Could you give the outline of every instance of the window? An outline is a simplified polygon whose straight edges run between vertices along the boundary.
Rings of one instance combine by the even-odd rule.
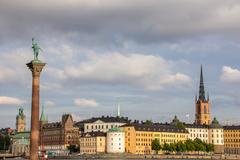
[[[205,104],[204,107],[204,114],[207,114],[207,109]]]

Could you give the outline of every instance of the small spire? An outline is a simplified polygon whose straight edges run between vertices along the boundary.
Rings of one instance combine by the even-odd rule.
[[[117,111],[117,116],[120,117],[120,104],[118,102]]]
[[[205,97],[205,93],[204,86],[203,75],[202,66],[201,64],[200,78],[199,92],[199,100],[201,100],[205,101],[206,100]]]
[[[42,105],[42,110],[40,118],[40,121],[45,122],[47,121],[47,119],[44,113],[44,105]]]

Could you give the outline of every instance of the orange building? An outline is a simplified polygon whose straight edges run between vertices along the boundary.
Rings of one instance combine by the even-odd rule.
[[[225,153],[232,154],[240,154],[240,126],[224,126],[224,137]]]
[[[211,121],[210,110],[209,99],[209,95],[206,99],[205,94],[204,85],[203,76],[202,67],[201,65],[200,78],[199,94],[199,98],[195,97],[196,109],[195,120],[195,124],[201,125],[206,124],[206,125],[210,125]]]

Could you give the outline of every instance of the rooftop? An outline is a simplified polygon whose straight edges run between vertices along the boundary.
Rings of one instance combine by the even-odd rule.
[[[124,132],[122,128],[115,127],[110,129],[109,128],[108,132]]]
[[[185,128],[204,128],[208,129],[210,127],[207,125],[193,124],[183,124],[187,127]]]
[[[106,135],[106,133],[98,131],[96,132],[91,132],[83,133],[82,132],[81,137],[105,137]]]
[[[126,124],[120,127],[127,127],[131,126],[135,128],[135,130],[140,131],[144,131],[161,132],[176,132],[183,133],[187,133],[189,132],[185,129],[177,128],[176,126],[168,124],[144,124],[136,123],[132,123],[130,124]]]
[[[225,131],[226,130],[240,130],[240,125],[236,126],[237,125],[233,125],[231,126],[225,126],[223,127]]]
[[[107,116],[103,116],[101,117],[93,117],[93,118],[81,121],[75,123],[75,125],[79,127],[80,126],[82,125],[80,124],[89,123],[93,123],[99,120],[104,121],[102,122],[109,123],[113,122],[117,123],[115,122],[122,123],[130,123],[130,119],[129,121],[127,117],[117,117],[119,116],[115,117]]]

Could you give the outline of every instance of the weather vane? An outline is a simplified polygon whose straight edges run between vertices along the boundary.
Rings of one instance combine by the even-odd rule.
[[[33,37],[32,40],[32,47],[34,54],[34,61],[39,61],[38,57],[40,49],[42,52],[42,50],[39,46],[35,41]]]

